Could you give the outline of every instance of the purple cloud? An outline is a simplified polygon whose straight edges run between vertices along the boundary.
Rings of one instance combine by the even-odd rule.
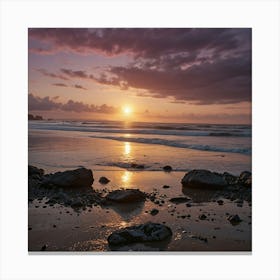
[[[69,86],[63,83],[53,83],[52,85],[60,87],[67,87]]]
[[[37,71],[41,73],[43,75],[48,77],[61,79],[64,80],[68,80],[68,78],[60,74],[57,74],[46,71],[48,70],[42,69],[37,69]]]
[[[92,104],[88,104],[81,102],[74,101],[70,99],[65,103],[56,102],[57,97],[52,99],[48,96],[47,96],[43,98],[36,96],[32,94],[28,94],[28,107],[29,111],[43,111],[60,110],[65,111],[83,113],[81,112],[101,113],[108,114],[112,113],[116,113],[118,110],[117,108],[104,104],[100,106]]]
[[[41,74],[55,78],[61,77],[68,78],[89,79],[100,84],[118,87],[124,90],[131,88],[141,90],[141,96],[151,96],[155,98],[170,98],[175,102],[186,102],[198,104],[228,104],[246,101],[251,102],[251,28],[245,28],[135,28],[92,29],[78,28],[36,28],[29,30],[29,36],[35,46],[30,46],[31,51],[35,48],[40,49],[44,52],[73,52],[81,54],[97,53],[107,56],[125,54],[133,57],[133,62],[120,66],[110,66],[100,70],[98,75],[87,72],[83,70],[60,69],[61,74],[50,73],[45,71]]]
[[[72,86],[77,89],[87,90],[88,89],[82,86],[83,85],[76,84]]]

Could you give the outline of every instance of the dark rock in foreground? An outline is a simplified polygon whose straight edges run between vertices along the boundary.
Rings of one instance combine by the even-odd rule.
[[[229,222],[233,225],[237,225],[238,224],[242,221],[238,215],[232,215],[228,217]]]
[[[78,169],[65,171],[63,172],[57,172],[47,177],[43,180],[42,185],[46,186],[53,185],[55,186],[64,188],[65,187],[91,187],[92,184],[94,180],[93,177],[92,171],[89,169],[84,168],[80,168]]]
[[[245,171],[241,173],[238,179],[238,183],[242,185],[247,187],[251,187],[252,180],[252,176],[251,172],[247,171]]]
[[[174,197],[173,199],[172,197],[169,201],[176,204],[185,203],[191,200],[191,198],[187,197]]]
[[[104,184],[106,184],[110,182],[111,181],[107,178],[103,176],[101,178],[100,176],[99,183]]]
[[[158,214],[159,212],[159,210],[155,208],[151,210],[150,213],[153,217],[154,216]]]
[[[172,171],[172,167],[168,165],[167,165],[163,167],[163,170],[166,172],[171,172]]]
[[[146,196],[146,194],[142,192],[138,189],[124,189],[122,190],[116,190],[109,193],[105,198],[110,201],[117,202],[122,202],[126,203],[133,202],[137,202],[145,200]]]
[[[185,174],[185,175],[181,181],[183,187],[197,188],[212,189],[219,189],[223,188],[227,186],[227,183],[223,176],[220,174],[206,170],[193,170],[189,172]]]
[[[118,230],[114,232],[107,238],[109,245],[115,245],[115,246],[141,242],[148,242],[161,241],[166,239],[172,236],[172,232],[170,228],[166,226],[161,224],[148,222],[144,224],[128,227]]]

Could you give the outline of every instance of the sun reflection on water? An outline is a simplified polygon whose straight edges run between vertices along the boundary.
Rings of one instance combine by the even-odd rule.
[[[125,142],[124,145],[124,155],[126,155],[126,156],[130,154],[131,152],[131,146],[129,142]]]

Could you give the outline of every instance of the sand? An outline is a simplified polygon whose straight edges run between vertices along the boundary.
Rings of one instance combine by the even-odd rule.
[[[166,173],[162,171],[139,171],[117,170],[111,171],[105,170],[103,171],[93,171],[95,180],[92,187],[100,190],[106,188],[106,192],[117,189],[121,186],[125,188],[138,188],[145,192],[157,192],[164,202],[162,207],[149,200],[145,202],[115,206],[102,206],[98,205],[78,210],[56,204],[52,206],[45,203],[46,199],[40,201],[36,199],[29,203],[28,220],[29,231],[28,236],[28,252],[37,252],[41,250],[42,246],[46,245],[46,251],[58,252],[67,251],[100,252],[113,250],[108,245],[107,238],[112,232],[120,228],[143,223],[149,221],[163,223],[171,228],[173,234],[171,239],[161,243],[128,245],[117,249],[121,251],[135,250],[142,251],[169,251],[173,252],[214,251],[240,251],[251,252],[251,204],[244,201],[241,208],[236,202],[223,198],[224,204],[220,206],[216,201],[212,201],[211,193],[204,191],[183,190],[180,181],[186,172],[176,172]],[[191,207],[187,207],[186,203],[176,204],[169,202],[170,198],[187,195],[194,200]],[[242,222],[233,226],[227,219],[229,215],[238,214]],[[101,176],[105,176],[111,180],[105,187],[97,181]],[[153,216],[149,213],[153,209],[158,209],[159,213]],[[207,218],[203,220],[198,219],[200,214],[205,214]],[[164,184],[171,188],[163,188]]]

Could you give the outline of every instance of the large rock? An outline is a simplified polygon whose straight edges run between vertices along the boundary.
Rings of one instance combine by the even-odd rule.
[[[92,171],[89,169],[84,168],[80,168],[78,169],[65,171],[63,172],[57,172],[53,174],[46,178],[45,179],[42,183],[44,185],[53,185],[55,186],[64,188],[65,187],[90,187],[94,181]]]
[[[185,175],[181,181],[183,187],[197,188],[214,189],[224,188],[224,187],[228,185],[224,177],[220,174],[206,170],[193,170],[189,172],[185,174]]]
[[[106,197],[107,200],[115,202],[122,202],[126,203],[133,202],[137,202],[145,200],[146,196],[145,194],[138,189],[125,189],[121,190],[116,190],[109,193]]]
[[[108,238],[107,240],[108,240],[109,245],[115,245],[115,246],[128,244],[133,243],[144,242],[161,241],[166,239],[172,236],[172,232],[170,228],[166,226],[161,224],[148,222],[148,223],[138,225],[124,228],[116,231],[111,234]]]
[[[252,176],[251,172],[247,171],[243,171],[240,175],[238,179],[238,183],[239,183],[247,187],[251,187],[252,180]]]

